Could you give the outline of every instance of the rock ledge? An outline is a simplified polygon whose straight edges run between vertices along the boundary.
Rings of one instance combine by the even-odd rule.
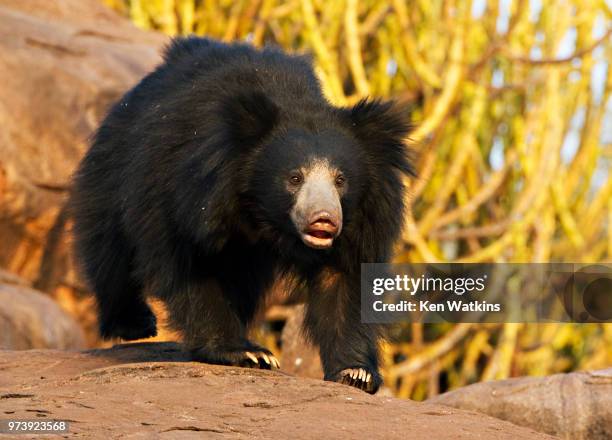
[[[481,414],[428,403],[420,403],[370,395],[346,386],[312,379],[297,378],[283,373],[217,366],[188,362],[186,354],[175,343],[137,343],[81,352],[52,350],[0,351],[0,418],[30,419],[39,418],[71,420],[70,433],[65,437],[106,438],[205,438],[214,436],[230,438],[326,438],[411,439],[462,439],[485,438],[508,439],[543,439],[552,437]]]

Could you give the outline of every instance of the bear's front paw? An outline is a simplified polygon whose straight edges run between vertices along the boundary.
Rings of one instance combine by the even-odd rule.
[[[280,369],[280,364],[276,357],[269,352],[270,351],[264,350],[266,351],[245,351],[244,355],[250,362],[249,367],[261,368],[266,369]]]
[[[365,368],[350,368],[342,370],[335,378],[336,382],[352,386],[371,394],[374,394],[378,389],[382,383],[382,379],[377,371],[371,372]]]
[[[274,370],[280,368],[280,364],[276,357],[271,354],[268,350],[258,347],[254,347],[246,350],[240,349],[224,350],[222,349],[212,350],[204,348],[193,349],[191,352],[192,356],[192,360],[202,362],[215,364],[235,366],[249,368],[256,368]]]

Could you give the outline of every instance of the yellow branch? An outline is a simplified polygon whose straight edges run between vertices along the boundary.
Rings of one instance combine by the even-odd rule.
[[[551,184],[551,191],[553,202],[563,228],[570,240],[576,248],[581,248],[584,244],[584,239],[578,228],[576,223],[568,206],[560,178],[557,178],[556,181]]]
[[[442,80],[420,55],[417,48],[417,44],[412,35],[410,30],[410,26],[406,4],[405,0],[393,0],[393,5],[400,23],[402,34],[402,43],[404,47],[408,61],[417,75],[426,83],[433,88],[437,89],[442,86]]]
[[[311,0],[301,0],[302,11],[305,24],[308,30],[309,38],[322,69],[323,76],[322,81],[324,86],[331,95],[332,100],[340,104],[344,104],[346,99],[340,79],[337,64],[334,58],[327,48],[321,34],[317,20]]]
[[[497,379],[504,379],[509,377],[511,369],[513,356],[517,340],[517,335],[521,325],[517,323],[504,323],[501,339],[480,380],[483,381],[487,381]]]
[[[361,47],[359,37],[357,13],[358,0],[347,0],[346,10],[344,23],[345,25],[345,34],[348,51],[348,59],[354,83],[358,93],[362,96],[367,96],[370,92],[370,87],[366,75],[361,54]]]
[[[504,167],[491,175],[489,181],[465,204],[443,215],[436,220],[432,228],[434,231],[448,224],[456,221],[465,216],[475,212],[480,206],[494,195],[506,178],[509,170],[514,163],[516,155],[513,150],[506,157]]]
[[[461,323],[455,326],[443,337],[429,344],[422,352],[415,355],[407,360],[390,367],[388,375],[391,380],[400,376],[412,374],[427,366],[433,361],[439,358],[454,348],[469,332],[473,328],[473,324]]]
[[[462,113],[462,121],[464,125],[460,134],[456,140],[455,149],[457,152],[445,176],[444,182],[441,185],[441,189],[437,193],[434,202],[430,208],[426,213],[419,224],[419,231],[425,236],[431,229],[435,221],[437,221],[444,209],[448,203],[449,199],[455,190],[463,175],[466,163],[473,151],[478,149],[476,138],[476,130],[484,113],[486,98],[486,92],[485,88],[477,85],[471,105],[466,107]]]
[[[264,0],[258,16],[256,20],[255,28],[253,31],[253,37],[252,41],[255,46],[261,46],[263,43],[263,39],[267,23],[275,3],[275,0]]]
[[[457,24],[457,27],[450,48],[450,65],[445,76],[445,82],[441,93],[434,104],[432,110],[414,132],[411,133],[410,137],[413,141],[420,142],[434,131],[440,124],[449,111],[454,100],[457,95],[464,71],[463,65],[464,49],[465,28],[466,22]],[[397,0],[394,2],[403,4],[402,0]]]

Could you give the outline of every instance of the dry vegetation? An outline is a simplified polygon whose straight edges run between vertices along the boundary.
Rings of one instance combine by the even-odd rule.
[[[272,42],[290,50],[312,52],[323,85],[330,100],[338,104],[349,104],[367,95],[395,98],[410,107],[417,127],[410,139],[419,154],[419,179],[410,183],[413,203],[406,215],[406,233],[397,253],[397,261],[593,262],[612,261],[612,179],[609,172],[612,159],[612,67],[612,12],[606,0],[411,1],[351,0],[235,0],[104,0],[140,26],[174,35],[194,33],[226,40],[247,40],[258,46]],[[538,375],[612,365],[612,324],[407,325],[396,329],[396,342],[385,346],[387,384],[400,396],[419,399],[471,382],[520,375]]]

